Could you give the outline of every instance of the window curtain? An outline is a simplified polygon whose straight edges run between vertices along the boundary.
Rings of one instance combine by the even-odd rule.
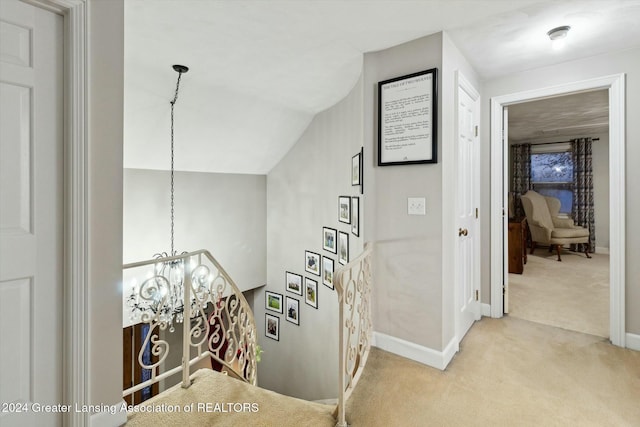
[[[520,196],[532,188],[531,185],[531,144],[519,144],[511,146],[511,151],[512,165],[513,169],[512,174],[511,190],[514,194],[513,216],[516,218],[523,218],[525,214],[520,198]]]
[[[595,252],[595,232],[594,209],[593,179],[592,156],[592,138],[579,138],[571,141],[574,173],[573,171],[573,178],[574,182],[572,215],[576,224],[589,229],[590,233],[589,241],[590,245],[590,252]],[[576,251],[583,252],[585,244],[572,244],[571,249]]]

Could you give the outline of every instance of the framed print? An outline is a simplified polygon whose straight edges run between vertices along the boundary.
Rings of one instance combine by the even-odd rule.
[[[351,224],[350,198],[349,196],[339,196],[339,208],[338,217],[339,221],[344,223]]]
[[[265,336],[273,339],[279,342],[279,328],[280,318],[274,315],[265,312]]]
[[[437,163],[437,68],[415,73],[379,82],[378,87],[378,166],[429,163]]]
[[[319,254],[309,251],[305,251],[305,271],[320,276],[320,264],[321,258]]]
[[[352,216],[351,231],[355,236],[359,236],[359,197],[352,197],[351,202],[351,214]]]
[[[323,227],[323,249],[336,254],[337,252],[337,231],[338,230],[326,227]]]
[[[343,232],[339,232],[338,249],[339,247],[339,263],[343,265],[347,264],[349,260],[349,235]]]
[[[361,153],[359,153],[352,157],[351,176],[352,174],[352,186],[356,186],[361,184]]]
[[[285,279],[286,286],[286,290],[302,296],[302,276],[291,272],[286,272]]]
[[[288,296],[286,298],[286,307],[285,316],[286,320],[299,326],[299,300]]]
[[[335,289],[333,284],[334,264],[334,260],[323,256],[322,259],[322,280],[323,284],[332,289]]]
[[[364,193],[364,148],[362,147],[361,146],[360,155],[360,194],[363,195]]]
[[[305,303],[317,309],[318,308],[317,281],[305,277]]]
[[[268,291],[265,291],[265,309],[273,311],[283,314],[283,296],[280,294]]]

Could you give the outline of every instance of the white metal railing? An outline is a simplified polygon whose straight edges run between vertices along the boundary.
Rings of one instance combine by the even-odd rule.
[[[363,253],[335,273],[335,286],[339,300],[339,385],[337,426],[346,427],[345,404],[358,381],[366,363],[371,345],[372,329],[370,301],[371,303],[372,261],[372,243],[367,243],[365,247]]]
[[[140,321],[149,325],[142,347],[136,359],[142,368],[150,370],[150,379],[123,391],[124,397],[182,371],[182,387],[187,388],[190,384],[190,366],[209,356],[221,365],[223,373],[231,373],[236,377],[255,386],[257,378],[257,337],[254,317],[250,306],[237,286],[213,256],[206,249],[184,254],[123,265],[125,280],[134,277],[143,278],[139,295],[160,295],[164,298],[168,298],[166,289],[162,291],[161,287],[170,282],[170,278],[164,276],[165,269],[154,268],[160,263],[182,262],[184,269],[183,297],[184,305],[184,330],[182,344],[182,365],[161,373],[161,366],[168,356],[170,349],[169,343],[160,338],[160,331],[165,331],[171,323],[161,312],[142,314]],[[157,357],[156,361],[149,363],[143,362],[143,354],[147,345],[151,345],[151,354]],[[149,286],[151,290],[143,291],[145,286]],[[191,357],[192,350],[195,350],[195,356]]]

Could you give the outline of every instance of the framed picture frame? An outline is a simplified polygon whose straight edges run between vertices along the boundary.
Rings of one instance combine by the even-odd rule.
[[[283,295],[269,291],[265,291],[265,309],[277,312],[281,314],[283,313]]]
[[[280,317],[267,313],[265,313],[265,336],[274,340],[279,341],[279,335]]]
[[[351,217],[352,215],[351,231],[355,236],[359,236],[359,221],[359,197],[352,197],[351,200]]]
[[[351,173],[352,179],[352,186],[357,186],[361,184],[361,152],[353,156],[352,159]]]
[[[307,277],[305,277],[305,303],[317,309],[318,307],[318,290],[317,281],[314,280]]]
[[[288,296],[286,297],[285,314],[285,319],[288,321],[297,325],[299,325],[300,320],[299,318],[300,314],[299,305],[299,300]]]
[[[364,147],[361,147],[360,152],[360,194],[363,195],[364,193]]]
[[[343,223],[350,224],[351,222],[351,215],[350,204],[351,206],[350,196],[339,196],[338,201],[338,220]]]
[[[331,289],[335,289],[333,282],[334,270],[335,272],[334,263],[334,259],[322,256],[322,283]]]
[[[285,274],[285,282],[286,290],[296,294],[302,296],[303,280],[302,276],[288,271]]]
[[[309,251],[305,251],[305,271],[315,275],[320,276],[320,270],[321,256],[314,252]]]
[[[430,163],[437,163],[437,68],[426,70],[378,82],[378,166]]]
[[[332,228],[327,227],[323,227],[323,249],[327,251],[332,253],[337,254],[337,230]]]
[[[338,246],[339,254],[338,252],[339,259],[339,263],[343,265],[347,264],[349,260],[349,235],[343,232],[339,232],[338,242]]]

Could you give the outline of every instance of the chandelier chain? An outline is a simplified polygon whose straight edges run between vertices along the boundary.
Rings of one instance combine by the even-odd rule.
[[[171,249],[170,256],[176,255],[174,248],[174,107],[178,97],[180,81],[182,75],[182,71],[178,71],[178,76],[174,98],[170,103],[171,105],[171,151],[170,180],[170,203],[171,207],[170,211],[171,219],[170,229],[171,239]]]

